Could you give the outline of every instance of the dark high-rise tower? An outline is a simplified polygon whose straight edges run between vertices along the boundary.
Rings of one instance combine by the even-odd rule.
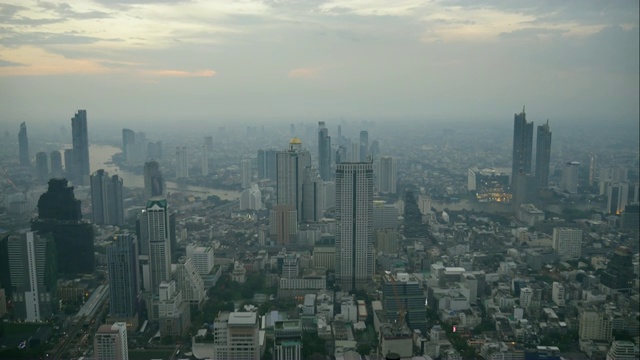
[[[368,131],[364,130],[363,129],[360,133],[360,139],[359,145],[360,143],[360,149],[359,154],[360,162],[363,162],[368,161],[369,150]]]
[[[48,183],[48,190],[40,198],[38,202],[38,217],[33,221],[31,226],[33,231],[37,231],[42,235],[52,233],[56,248],[59,273],[84,274],[91,274],[95,271],[94,250],[94,240],[95,236],[92,224],[82,219],[81,210],[81,201],[76,199],[73,192],[74,188],[69,186],[66,179],[50,179]]]
[[[630,248],[624,246],[620,246],[615,251],[609,262],[605,271],[601,275],[600,282],[612,290],[627,292],[631,290],[633,286],[633,254]]]
[[[19,143],[19,159],[20,165],[25,166],[30,166],[30,160],[29,147],[27,133],[26,123],[24,122],[20,124],[20,129],[18,137]]]
[[[526,115],[523,106],[523,111],[519,114],[514,115],[513,153],[512,160],[512,170],[511,179],[512,187],[516,183],[517,173],[531,174],[533,134],[533,123],[528,123],[526,120]]]
[[[158,162],[155,161],[145,162],[144,169],[144,174],[145,194],[148,199],[152,197],[159,196],[163,196],[165,191],[165,184],[163,176]]]
[[[328,134],[328,130],[325,126],[325,121],[320,121],[318,128],[318,160],[320,177],[321,177],[323,181],[329,181],[331,178],[331,138]]]
[[[62,157],[60,152],[56,150],[55,150],[50,153],[51,175],[51,177],[63,177]]]
[[[136,237],[132,234],[124,232],[115,236],[112,243],[107,249],[107,265],[109,281],[110,301],[110,316],[116,318],[124,319],[134,317],[137,311],[137,303],[139,288],[139,282],[137,261],[138,257]]]
[[[113,225],[120,226],[124,225],[124,217],[123,194],[122,190],[123,186],[123,180],[116,175],[111,177],[102,169],[99,170],[92,174],[90,180],[91,188],[92,210],[94,223],[100,225]]]
[[[65,176],[68,178],[73,178],[75,172],[74,170],[73,149],[66,149],[64,150],[64,154]]]
[[[131,161],[131,151],[133,153],[136,142],[136,136],[134,131],[130,129],[124,128],[122,131],[122,139],[123,143],[122,148],[125,160],[127,162]]]
[[[73,165],[75,174],[74,179],[79,185],[85,185],[85,177],[90,176],[89,147],[86,110],[79,110],[71,120],[72,124]]]
[[[44,152],[40,152],[36,153],[36,167],[37,177],[39,181],[44,182],[48,180],[49,175],[49,171],[48,158],[46,153]]]
[[[277,205],[291,205],[296,209],[299,221],[301,219],[302,211],[302,189],[303,177],[305,169],[311,165],[311,158],[310,154],[307,150],[302,148],[302,143],[299,138],[295,137],[290,141],[290,145],[288,150],[278,152],[276,158],[276,164],[277,174],[276,185]]]
[[[549,123],[547,119],[547,124],[537,127],[536,161],[535,175],[537,184],[539,188],[546,188],[548,184],[550,161],[550,155],[552,134],[549,128]]]
[[[257,156],[258,174],[259,179],[265,179],[276,180],[277,175],[276,174],[277,171],[276,166],[276,157],[277,151],[273,149],[260,149]]]

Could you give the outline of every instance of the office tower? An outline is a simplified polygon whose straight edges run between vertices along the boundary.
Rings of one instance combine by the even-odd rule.
[[[31,230],[38,231],[41,236],[51,233],[55,243],[57,256],[58,272],[68,274],[91,274],[95,271],[94,248],[94,242],[95,236],[93,227],[91,223],[82,219],[81,210],[81,201],[76,199],[73,192],[74,188],[69,186],[66,179],[50,179],[48,183],[48,190],[40,196],[38,203],[38,217],[32,221]]]
[[[162,141],[158,141],[154,142],[149,141],[148,143],[147,141],[147,154],[146,159],[161,159],[163,154],[162,147]]]
[[[208,154],[214,153],[213,152],[213,137],[211,136],[205,136],[204,139],[204,146]]]
[[[94,360],[128,360],[128,344],[126,324],[125,322],[117,322],[112,325],[104,324],[99,327],[94,338]]]
[[[340,145],[336,151],[335,158],[335,163],[336,165],[342,163],[342,162],[346,162],[348,161],[347,156],[347,152],[346,147]]]
[[[398,321],[400,317],[400,311],[404,311],[404,319],[412,330],[420,330],[423,334],[427,334],[427,322],[426,318],[427,310],[425,304],[426,298],[420,281],[412,275],[405,273],[399,273],[395,274],[386,272],[382,278],[383,283],[382,285],[383,295],[382,293],[383,305],[387,318],[392,321]]]
[[[283,360],[302,360],[302,355],[301,351],[302,345],[302,326],[300,320],[285,320],[283,321],[276,321],[274,325],[274,359]]]
[[[186,256],[192,260],[194,265],[198,272],[201,276],[208,275],[213,270],[214,264],[214,250],[212,246],[200,247],[196,246],[193,244],[189,244],[186,248]]]
[[[325,181],[323,184],[324,191],[323,206],[323,211],[327,211],[327,210],[335,207],[335,194],[336,196],[335,187],[335,181]]]
[[[298,234],[297,219],[297,213],[293,206],[284,204],[286,205],[277,205],[270,210],[270,219],[269,223],[270,229],[270,235],[277,245],[286,245],[295,242]]]
[[[46,153],[44,152],[40,152],[36,153],[36,171],[38,180],[42,182],[46,182],[47,181],[49,177],[49,173],[48,158]]]
[[[201,168],[202,172],[201,174],[206,177],[209,173],[208,160],[208,152],[206,148],[206,146],[203,146],[201,150]]]
[[[185,257],[181,257],[178,262],[174,275],[174,279],[176,283],[177,290],[181,292],[183,300],[195,307],[200,308],[204,301],[206,294],[204,286],[204,282],[200,275],[191,258]]]
[[[75,175],[74,180],[80,185],[84,185],[90,174],[89,143],[88,139],[87,116],[86,110],[79,110],[71,120],[72,124],[73,165]]]
[[[187,148],[184,146],[181,147],[179,145],[176,149],[176,178],[189,178],[188,167],[188,161]]]
[[[57,266],[55,256],[56,248],[54,242],[46,236],[40,235],[36,232],[26,232],[8,238],[7,248],[12,289],[12,301],[18,319],[34,322],[44,321],[52,316],[57,311]]]
[[[626,205],[624,210],[621,215],[621,227],[623,231],[640,232],[640,204],[636,203]]]
[[[171,276],[171,251],[169,233],[169,218],[167,202],[166,198],[154,197],[147,202],[146,211],[146,220],[147,234],[149,241],[149,266],[151,283],[150,283],[153,294],[157,294],[160,284],[164,281],[169,281]]]
[[[158,319],[160,323],[160,332],[161,336],[183,336],[187,331],[191,321],[190,316],[189,304],[183,299],[183,295],[178,289],[175,281],[163,281],[159,286],[157,292],[159,296],[156,301],[156,305],[158,309]]]
[[[56,150],[55,150],[50,153],[50,163],[51,177],[62,177],[63,175],[62,157],[60,152]]]
[[[165,184],[163,176],[160,167],[159,163],[155,161],[150,161],[145,163],[143,173],[144,171],[144,176],[145,194],[147,198],[165,195]]]
[[[346,291],[363,288],[370,280],[373,273],[373,226],[372,222],[373,202],[373,171],[371,163],[342,163],[337,166],[336,175],[336,218],[338,222],[338,229],[336,239],[336,281]]]
[[[302,212],[301,217],[301,221],[306,222],[317,222],[323,218],[324,214],[323,210],[324,206],[323,202],[324,198],[323,182],[317,170],[312,167],[308,167],[304,172],[302,187],[302,204],[301,208]]]
[[[565,291],[564,287],[562,283],[556,282],[554,281],[552,285],[552,300],[556,305],[561,307],[565,305]]]
[[[536,201],[538,192],[538,187],[536,184],[536,179],[534,175],[522,173],[518,173],[513,180],[512,193],[512,199],[513,207],[516,212],[519,212],[520,206],[523,204],[527,204]]]
[[[349,156],[349,161],[355,163],[360,162],[361,154],[360,156],[361,146],[359,143],[355,142],[351,144],[351,150]]]
[[[253,312],[220,312],[214,322],[214,344],[213,359],[246,360],[260,360],[259,330],[257,313]]]
[[[68,178],[72,179],[74,175],[75,170],[74,169],[74,164],[73,149],[65,149],[64,152],[64,164],[65,176]]]
[[[379,170],[380,174],[378,184],[378,188],[380,193],[396,194],[396,187],[397,169],[396,160],[389,156],[384,156],[380,158]]]
[[[594,185],[595,177],[595,163],[596,157],[595,155],[591,153],[590,156],[589,171],[588,180],[588,184],[589,186],[593,186]]]
[[[138,246],[136,237],[132,234],[125,232],[117,234],[113,237],[113,241],[106,249],[110,299],[109,303],[110,311],[110,317],[129,321],[136,316],[137,310],[140,281],[138,267]]]
[[[277,151],[272,149],[264,150],[266,149],[258,150],[257,160],[258,170],[258,175],[259,179],[265,179],[276,180],[277,176],[276,161]]]
[[[20,125],[20,128],[18,136],[19,148],[19,162],[21,166],[30,166],[30,158],[27,131],[26,123],[22,122]]]
[[[579,315],[579,336],[580,340],[610,341],[612,337],[612,320],[610,315],[604,312],[602,312],[595,310],[583,310]]]
[[[276,181],[277,197],[277,205],[292,205],[297,212],[298,220],[301,218],[302,188],[303,177],[305,169],[311,165],[311,158],[309,152],[302,148],[302,141],[295,136],[290,142],[290,145],[288,150],[278,152],[276,159],[277,177]]]
[[[323,181],[327,181],[331,180],[332,175],[331,170],[331,157],[332,153],[331,146],[331,138],[328,134],[328,130],[325,126],[325,121],[320,121],[318,125],[318,164],[320,175]]]
[[[250,159],[243,159],[241,162],[241,185],[243,189],[248,189],[251,185],[252,176],[251,161]]]
[[[90,177],[92,209],[94,223],[98,225],[107,225],[124,226],[123,185],[123,180],[116,175],[109,177],[109,173],[100,168]]]
[[[560,189],[572,194],[576,194],[578,190],[578,168],[581,163],[573,161],[565,163],[562,172],[560,187]]]
[[[634,342],[630,341],[614,340],[611,344],[609,351],[607,353],[606,360],[636,360],[640,358],[640,351],[638,346],[634,344]]]
[[[379,141],[377,140],[373,140],[369,149],[369,154],[372,162],[375,162],[378,158],[379,153],[380,155],[380,150]]]
[[[582,230],[573,228],[559,227],[553,228],[552,244],[553,248],[562,259],[575,259],[581,257],[582,235]]]
[[[513,141],[512,164],[512,188],[517,174],[519,173],[530,174],[531,170],[533,134],[533,122],[528,123],[526,120],[526,114],[523,106],[523,111],[519,114],[514,114],[514,128]]]
[[[171,252],[171,262],[173,263],[177,261],[177,256],[176,258],[177,252],[176,253],[177,247],[177,243],[176,222],[176,218],[177,214],[174,212],[169,214],[169,236]]]
[[[633,286],[634,277],[633,264],[633,254],[630,248],[623,246],[619,246],[614,252],[609,262],[605,271],[601,274],[600,279],[601,284],[612,290],[617,291],[627,292],[631,290]]]
[[[550,157],[552,134],[549,128],[549,121],[547,120],[547,124],[537,127],[536,159],[535,173],[537,184],[540,189],[548,187]]]
[[[362,130],[361,132],[360,130],[359,145],[360,149],[359,150],[359,160],[354,160],[354,162],[364,162],[369,161],[369,148],[368,131],[364,130]]]
[[[615,215],[620,215],[627,205],[628,195],[629,192],[627,183],[616,183],[609,185],[607,193],[607,213]]]
[[[133,154],[136,141],[135,131],[125,128],[122,131],[122,140],[123,144],[122,146],[125,162],[129,162],[133,161]]]
[[[240,210],[261,210],[263,207],[261,196],[261,192],[257,184],[253,184],[251,187],[243,190],[240,197],[240,202],[239,206]]]

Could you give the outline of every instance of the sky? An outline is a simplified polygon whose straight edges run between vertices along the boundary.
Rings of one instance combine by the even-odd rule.
[[[175,124],[196,120],[217,123],[240,120],[274,121],[350,119],[444,121],[508,120],[526,104],[528,116],[552,121],[610,121],[637,124],[639,120],[639,2],[635,0],[603,1],[579,0],[491,0],[485,1],[439,0],[272,0],[258,1],[84,0],[62,1],[0,0],[0,123],[68,121],[77,109],[87,109],[89,120],[108,124],[112,122],[153,122]]]

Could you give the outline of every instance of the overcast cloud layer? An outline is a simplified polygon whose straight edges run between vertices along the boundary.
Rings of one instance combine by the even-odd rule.
[[[171,122],[193,119],[227,120],[234,119],[401,118],[467,120],[508,119],[524,105],[538,117],[556,120],[606,120],[638,123],[639,113],[639,1],[474,1],[352,0],[343,1],[287,0],[247,1],[94,0],[54,1],[5,0],[0,5],[0,122],[68,120],[76,109],[85,108],[94,121],[142,119]]]

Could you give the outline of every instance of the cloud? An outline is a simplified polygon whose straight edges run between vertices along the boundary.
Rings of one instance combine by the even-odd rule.
[[[12,60],[8,61],[24,65],[22,66],[12,66],[0,67],[0,76],[25,76],[48,75],[77,74],[81,75],[92,74],[101,74],[115,71],[114,70],[104,66],[98,60],[88,59],[70,59],[60,55],[46,51],[45,49],[33,46],[24,46],[17,48],[0,48],[4,56]]]
[[[301,67],[303,68],[298,68],[290,70],[287,75],[290,78],[303,78],[305,79],[316,78],[321,71],[322,69],[319,67]]]
[[[562,29],[540,28],[525,28],[507,32],[499,33],[499,37],[505,39],[511,39],[518,40],[535,38],[536,39],[554,37],[562,36],[564,34],[569,33],[569,29]]]
[[[216,72],[212,70],[188,71],[167,69],[166,69],[162,70],[143,71],[142,74],[147,76],[168,77],[180,77],[184,78],[195,77],[214,77],[216,74]]]
[[[12,67],[19,66],[23,66],[26,65],[21,63],[0,59],[0,67]]]

